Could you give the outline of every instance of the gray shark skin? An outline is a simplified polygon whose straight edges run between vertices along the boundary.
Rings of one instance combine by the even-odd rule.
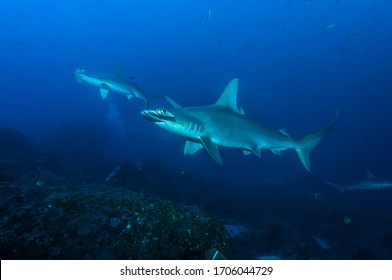
[[[209,106],[191,107],[182,107],[167,97],[167,99],[175,108],[167,109],[145,110],[141,112],[142,116],[148,120],[152,121],[157,125],[167,131],[186,138],[186,143],[184,149],[184,154],[190,155],[198,151],[199,149],[204,148],[215,161],[222,165],[222,160],[217,146],[229,147],[243,150],[245,154],[252,153],[259,157],[261,149],[267,149],[278,155],[283,151],[289,149],[294,149],[297,153],[306,170],[311,171],[311,166],[309,155],[315,146],[334,128],[337,118],[332,124],[321,130],[306,136],[299,140],[294,139],[287,134],[284,130],[275,130],[261,123],[246,117],[242,108],[237,108],[237,99],[238,79],[233,79],[226,87],[218,101],[214,104]]]
[[[392,188],[392,181],[388,181],[375,178],[373,174],[368,171],[367,172],[367,179],[350,184],[344,185],[339,185],[334,183],[328,182],[324,182],[324,183],[334,187],[340,191],[342,193],[345,191],[366,190],[382,190],[388,188]]]
[[[122,65],[117,65],[111,74],[94,74],[88,73],[83,69],[77,69],[75,72],[75,78],[81,83],[85,83],[99,88],[102,99],[106,99],[109,91],[117,92],[126,95],[128,99],[135,97],[143,100],[147,103],[147,98],[143,90],[129,79],[123,78],[121,75],[122,69]]]

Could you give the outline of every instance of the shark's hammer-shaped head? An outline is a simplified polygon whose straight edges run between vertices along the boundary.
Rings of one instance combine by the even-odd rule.
[[[141,113],[144,118],[148,120],[152,121],[160,127],[171,133],[182,136],[187,138],[196,140],[200,138],[205,131],[203,127],[199,121],[195,118],[179,109],[165,109],[159,108],[155,110],[143,110]]]
[[[75,77],[79,83],[83,83],[84,82],[84,78],[86,74],[86,71],[83,69],[78,68],[75,72]]]

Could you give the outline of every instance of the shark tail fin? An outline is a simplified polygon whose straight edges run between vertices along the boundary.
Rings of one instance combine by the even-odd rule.
[[[342,193],[344,192],[344,188],[343,188],[339,185],[335,183],[328,182],[324,182],[324,183],[333,187],[340,191]]]
[[[300,159],[307,171],[311,171],[311,165],[309,157],[309,155],[312,151],[318,144],[334,127],[336,123],[338,114],[337,115],[335,121],[327,127],[314,133],[308,135],[299,140],[298,143],[297,147],[295,149]]]

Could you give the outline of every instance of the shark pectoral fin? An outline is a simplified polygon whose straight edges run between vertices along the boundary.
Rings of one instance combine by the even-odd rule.
[[[210,138],[206,137],[201,137],[200,140],[204,147],[212,158],[217,162],[222,165],[223,165],[222,159],[221,159],[217,144],[213,142]]]
[[[167,96],[165,96],[166,100],[175,108],[182,108],[182,106],[181,106],[177,103]]]
[[[110,89],[110,86],[105,83],[101,83],[101,87],[109,91],[110,91],[111,87]]]
[[[129,94],[127,95],[126,95],[128,100],[129,100],[134,97],[132,96],[134,95]]]
[[[104,88],[100,88],[100,92],[102,99],[106,99],[107,97],[107,95],[108,93],[110,91]]]
[[[184,148],[184,154],[187,155],[191,155],[195,153],[199,150],[203,148],[203,145],[200,143],[188,141],[186,141]]]

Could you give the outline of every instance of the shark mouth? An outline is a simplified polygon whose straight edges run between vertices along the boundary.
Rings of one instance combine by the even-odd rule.
[[[175,119],[174,115],[173,115],[169,112],[163,109],[158,109],[156,110],[143,110],[141,113],[144,118],[153,122],[158,123],[164,122],[168,120],[170,121],[174,121]]]
[[[157,122],[162,122],[162,121],[159,117],[155,112],[156,111],[148,110],[143,110],[141,113],[144,118],[150,121]]]

